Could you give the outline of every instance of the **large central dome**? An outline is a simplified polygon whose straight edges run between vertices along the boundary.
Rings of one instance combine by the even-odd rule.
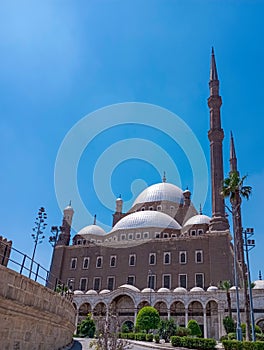
[[[161,212],[153,211],[139,211],[126,216],[116,223],[111,232],[119,230],[131,229],[150,228],[175,229],[179,230],[181,227],[178,222],[168,215]]]
[[[146,188],[136,199],[133,204],[133,205],[151,202],[160,201],[168,201],[180,204],[184,199],[183,195],[183,191],[178,187],[172,184],[164,182],[161,183],[155,184],[151,186]]]

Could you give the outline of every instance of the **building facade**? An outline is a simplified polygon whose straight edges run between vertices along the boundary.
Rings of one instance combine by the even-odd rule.
[[[116,207],[113,217],[113,226],[110,232],[106,232],[96,224],[86,226],[75,235],[70,245],[70,233],[74,210],[70,205],[64,209],[62,229],[55,247],[51,267],[50,283],[54,284],[56,279],[74,291],[74,302],[80,318],[92,310],[94,316],[107,314],[111,305],[118,312],[122,320],[134,323],[137,312],[141,307],[147,304],[155,306],[163,317],[175,317],[178,324],[185,325],[190,317],[196,318],[204,331],[204,335],[218,338],[223,335],[222,320],[226,311],[225,293],[217,289],[221,281],[228,280],[234,284],[234,254],[228,222],[226,217],[224,200],[220,192],[223,180],[223,162],[222,145],[224,134],[221,124],[220,109],[222,102],[219,92],[219,83],[214,53],[212,50],[210,73],[208,106],[210,110],[210,128],[208,134],[210,145],[210,153],[212,216],[205,215],[192,204],[190,191],[181,189],[175,185],[167,182],[165,174],[161,182],[150,186],[140,193],[128,212],[123,212],[123,202],[121,198],[116,198]],[[263,291],[259,288],[255,293],[257,298]],[[235,155],[233,139],[231,154]],[[241,270],[238,264],[238,271],[241,276]]]

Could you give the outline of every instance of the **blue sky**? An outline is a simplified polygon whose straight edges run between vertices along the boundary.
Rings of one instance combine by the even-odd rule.
[[[251,253],[252,278],[257,279],[259,270],[264,270],[262,255],[264,240],[262,233],[262,204],[264,169],[263,160],[263,122],[264,78],[263,67],[264,55],[263,38],[264,30],[263,17],[264,5],[262,1],[192,1],[162,0],[140,1],[107,0],[103,1],[4,1],[0,2],[0,104],[1,108],[0,131],[1,165],[1,230],[0,234],[12,240],[15,247],[30,255],[33,249],[31,231],[38,208],[43,205],[48,213],[48,231],[50,226],[60,224],[62,214],[58,205],[54,185],[54,170],[58,151],[66,134],[85,116],[101,108],[114,104],[128,102],[142,102],[156,105],[175,113],[189,126],[201,145],[208,163],[209,157],[209,145],[207,135],[209,124],[209,113],[207,105],[210,51],[214,45],[223,101],[222,112],[222,121],[226,136],[224,142],[225,174],[228,173],[229,134],[231,129],[234,134],[240,174],[248,174],[248,182],[253,188],[253,194],[249,202],[243,204],[243,226],[254,227],[257,246]],[[115,142],[132,138],[147,139],[164,149],[173,159],[177,166],[183,188],[188,186],[193,189],[193,176],[190,165],[183,150],[159,130],[137,125],[112,128],[98,135],[83,151],[76,170],[79,192],[88,212],[95,214],[104,225],[111,225],[111,209],[101,203],[93,188],[93,177],[96,158]],[[133,200],[136,191],[131,190],[131,183],[138,190],[147,184],[158,182],[162,171],[169,168],[166,162],[158,161],[156,166],[140,159],[133,159],[122,162],[111,172],[107,168],[102,176],[102,183],[116,195],[121,193],[125,201]],[[36,257],[42,264],[48,267],[50,262],[51,247],[45,242],[38,246]],[[209,191],[203,212],[210,215],[210,196]],[[91,117],[91,131],[96,129],[97,120]],[[176,183],[175,178],[167,171],[168,182]],[[87,214],[87,226],[92,219]]]

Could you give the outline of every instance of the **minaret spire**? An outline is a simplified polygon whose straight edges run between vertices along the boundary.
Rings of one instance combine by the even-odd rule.
[[[237,171],[235,172],[239,171],[237,169],[237,161],[235,149],[234,140],[233,135],[231,130],[230,143],[230,172],[234,172]]]
[[[165,183],[167,181],[166,176],[166,172],[164,170],[162,181]]]
[[[210,225],[210,230],[213,231],[225,230],[229,228],[228,222],[225,216],[225,208],[224,199],[220,192],[221,190],[223,179],[223,160],[222,145],[224,134],[221,124],[220,108],[222,104],[222,100],[219,94],[219,83],[215,58],[214,50],[212,47],[210,70],[210,78],[209,83],[210,95],[208,99],[208,106],[210,110],[210,129],[208,133],[208,137],[210,141],[210,155],[211,177],[212,205],[212,219]]]

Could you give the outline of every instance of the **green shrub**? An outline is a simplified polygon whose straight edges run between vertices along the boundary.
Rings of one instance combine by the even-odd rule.
[[[135,333],[135,340],[142,341],[146,341],[146,333]]]
[[[234,329],[236,328],[234,320],[228,316],[223,319],[223,323],[225,330],[227,334],[229,333],[233,333],[237,330]]]
[[[155,342],[155,343],[159,344],[160,342],[160,338],[159,334],[155,334],[154,338]]]
[[[264,341],[264,334],[262,333],[256,333],[256,340],[259,341]]]
[[[255,342],[247,341],[243,341],[243,350],[254,350],[255,348]]]
[[[171,342],[172,346],[177,347],[185,347],[190,349],[209,350],[214,349],[216,345],[216,341],[213,339],[196,338],[188,337],[172,336],[171,338]]]
[[[96,330],[95,323],[91,316],[91,314],[88,314],[86,318],[77,326],[77,332],[78,336],[82,337],[86,337],[93,338]]]
[[[191,333],[190,329],[183,327],[177,327],[175,334],[176,336],[180,336],[181,337],[191,335]]]
[[[241,341],[233,340],[224,340],[222,343],[224,347],[225,350],[243,350],[243,343]]]
[[[153,341],[153,334],[146,334],[146,341],[151,342]]]
[[[146,306],[139,310],[139,311],[137,315],[136,322],[136,328],[140,330],[141,331],[146,331],[147,334],[150,330],[157,329],[159,325],[160,321],[160,317],[158,312],[154,307],[148,306]]]
[[[228,335],[225,335],[221,337],[220,339],[221,343],[223,340],[228,340]]]
[[[257,325],[255,325],[255,333],[262,333],[262,332],[261,328]]]
[[[193,336],[195,336],[200,337],[202,334],[202,332],[199,325],[198,324],[196,320],[191,320],[193,319],[189,320],[188,325],[187,323],[187,328],[190,329],[192,337]]]
[[[236,333],[229,333],[228,336],[228,340],[236,340],[237,338],[237,337]]]
[[[135,338],[135,333],[131,333],[131,332],[127,334],[127,339],[134,340]]]
[[[159,327],[159,332],[160,338],[165,340],[165,342],[169,342],[170,337],[174,335],[176,335],[177,325],[176,325],[174,320],[172,319],[168,319],[170,320],[161,320]]]

